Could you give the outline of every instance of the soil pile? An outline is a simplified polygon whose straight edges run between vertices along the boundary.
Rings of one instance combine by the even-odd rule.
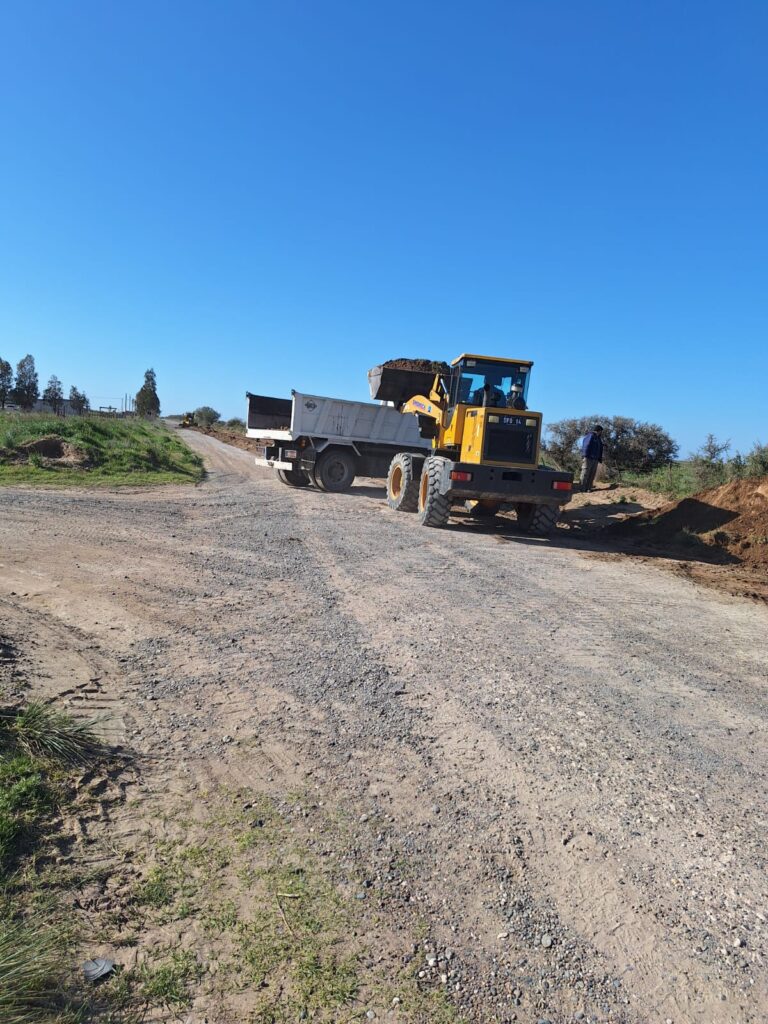
[[[419,372],[442,373],[450,373],[450,366],[446,362],[423,359],[416,359],[398,358],[383,362],[383,367],[387,368],[409,370]]]
[[[259,445],[257,440],[248,437],[244,434],[224,429],[219,429],[215,426],[211,428],[195,427],[190,428],[213,437],[225,443],[243,450],[254,452],[258,449]],[[280,429],[285,429],[283,425]]]
[[[0,461],[15,463],[28,463],[31,457],[38,456],[46,466],[68,466],[87,467],[90,461],[87,452],[56,435],[48,435],[20,444],[13,449],[0,448]]]
[[[655,546],[705,544],[744,563],[763,568],[768,572],[768,476],[733,481],[682,500],[668,503],[657,510],[650,510],[631,517],[608,528],[612,532]]]

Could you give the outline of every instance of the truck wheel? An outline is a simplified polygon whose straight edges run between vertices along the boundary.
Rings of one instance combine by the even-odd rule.
[[[355,478],[355,461],[353,455],[342,449],[331,449],[322,453],[316,463],[314,474],[315,481],[322,491],[337,493],[349,490]]]
[[[522,529],[528,534],[545,537],[550,535],[556,526],[560,513],[559,506],[544,504],[518,503],[516,507],[517,519]]]
[[[309,475],[305,472],[299,469],[284,470],[279,469],[276,472],[279,480],[286,485],[294,487],[304,487],[309,485],[310,481]]]
[[[442,527],[447,524],[450,513],[450,502],[446,495],[440,494],[440,486],[441,472],[444,460],[438,457],[430,456],[425,460],[421,475],[419,489],[418,510],[421,524],[430,527]]]
[[[403,512],[414,512],[418,511],[419,493],[419,478],[416,474],[421,466],[421,460],[416,460],[410,453],[398,453],[393,458],[389,468],[387,480],[387,503],[390,508]]]
[[[474,518],[493,518],[500,510],[502,505],[486,505],[479,501],[469,499],[465,501],[465,510]]]

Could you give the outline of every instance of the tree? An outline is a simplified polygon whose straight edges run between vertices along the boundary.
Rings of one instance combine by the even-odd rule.
[[[194,416],[197,423],[204,427],[210,427],[220,419],[220,414],[216,410],[209,406],[204,406],[195,410]]]
[[[150,368],[145,373],[144,383],[137,393],[135,400],[135,411],[140,416],[159,416],[160,412],[160,403],[157,391],[155,371]]]
[[[29,353],[18,362],[16,370],[16,379],[13,394],[14,402],[27,412],[32,409],[39,396],[39,381],[33,356]]]
[[[53,375],[49,378],[48,383],[43,393],[42,398],[43,402],[49,405],[54,413],[57,414],[63,409],[64,398],[62,385],[57,376]]]
[[[730,440],[723,442],[718,441],[714,434],[709,433],[703,445],[691,456],[692,460],[710,465],[723,464],[723,456],[730,450],[731,444]]]
[[[13,388],[13,377],[11,363],[0,358],[0,408],[5,408],[7,401],[11,396]]]
[[[659,425],[641,422],[628,417],[617,416],[611,417],[595,415],[562,420],[548,426],[549,437],[544,448],[557,464],[570,471],[576,471],[582,458],[577,443],[597,423],[604,427],[603,439],[605,446],[604,460],[611,469],[638,472],[647,472],[673,461],[679,450],[678,445]]]
[[[81,415],[90,409],[90,404],[86,394],[80,391],[76,386],[72,385],[70,389],[69,397],[70,407],[74,413]]]

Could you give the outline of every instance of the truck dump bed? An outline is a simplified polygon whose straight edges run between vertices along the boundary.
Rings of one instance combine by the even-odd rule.
[[[401,446],[405,448],[429,448],[429,443],[420,437],[416,416],[402,416],[394,407],[305,394],[293,391],[291,400],[255,395],[247,392],[248,406],[247,435],[255,439],[296,440],[300,437],[323,438],[329,441],[354,442],[367,442]]]

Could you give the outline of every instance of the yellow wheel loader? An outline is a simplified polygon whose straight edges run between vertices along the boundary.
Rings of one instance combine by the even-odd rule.
[[[372,368],[368,375],[372,398],[394,404],[402,413],[417,415],[421,437],[431,439],[432,452],[424,456],[410,452],[397,453],[391,461],[387,482],[387,502],[393,510],[417,513],[423,526],[445,527],[453,505],[463,504],[474,517],[492,517],[504,507],[513,507],[522,528],[529,533],[546,537],[556,525],[562,506],[572,498],[572,475],[540,465],[542,414],[527,409],[527,397],[532,361],[463,354],[449,364],[438,364],[437,370],[408,367],[409,360],[398,360]]]

